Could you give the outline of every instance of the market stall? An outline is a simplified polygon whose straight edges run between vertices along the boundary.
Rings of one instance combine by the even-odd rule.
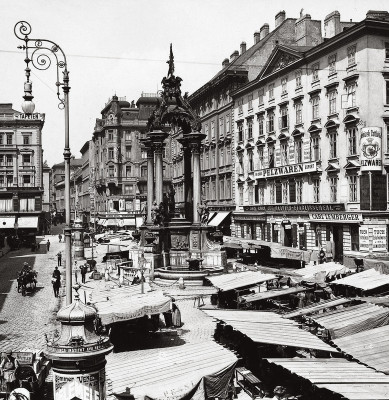
[[[373,328],[383,326],[389,324],[389,308],[367,303],[362,303],[362,304],[345,307],[341,309],[332,311],[318,315],[311,316],[310,319],[317,325],[325,329],[327,337],[332,340],[342,337],[350,335]]]
[[[384,274],[374,269],[370,269],[336,280],[331,283],[334,288],[334,290],[340,294],[353,295],[380,294],[389,291],[389,275]]]
[[[201,342],[163,349],[157,357],[156,351],[129,352],[117,354],[112,354],[107,357],[107,393],[110,399],[112,395],[119,399],[130,398],[132,394],[134,399],[149,399],[158,400],[173,399],[177,400],[184,399],[191,399],[204,400],[210,398],[227,398],[228,384],[233,374],[237,359],[233,353],[212,341]]]
[[[332,341],[339,350],[356,360],[368,366],[384,373],[389,374],[389,325],[371,329],[341,338]]]
[[[284,386],[288,392],[317,400],[333,400],[338,399],[361,400],[385,400],[389,399],[389,376],[375,371],[365,366],[339,358],[304,359],[286,358],[269,358],[262,361],[262,369],[265,379],[272,382],[273,386],[278,385]]]

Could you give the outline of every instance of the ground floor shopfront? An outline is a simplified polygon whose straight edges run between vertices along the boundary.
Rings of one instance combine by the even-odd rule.
[[[325,252],[326,259],[342,262],[345,256],[356,258],[381,257],[388,256],[388,230],[389,212],[353,211],[346,211],[343,204],[308,204],[304,205],[279,205],[245,206],[242,211],[237,211],[232,214],[232,223],[231,228],[232,236],[239,238],[265,241],[270,243],[277,243],[283,246],[305,250],[312,252],[312,261],[318,261],[318,253],[322,248]]]

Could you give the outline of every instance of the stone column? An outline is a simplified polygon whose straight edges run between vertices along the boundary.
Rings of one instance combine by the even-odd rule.
[[[147,148],[147,221],[146,219],[147,224],[152,224],[152,209],[154,197],[154,152],[152,147]]]
[[[200,220],[198,212],[198,206],[201,202],[201,186],[200,163],[200,142],[191,143],[192,157],[193,179],[193,223],[200,223]]]
[[[155,143],[154,147],[155,159],[155,198],[158,206],[163,200],[163,161],[162,156],[163,144],[164,143],[160,142],[159,143]]]

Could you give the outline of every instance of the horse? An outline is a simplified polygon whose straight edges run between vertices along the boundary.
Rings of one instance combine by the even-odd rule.
[[[30,270],[32,271],[21,271],[17,279],[18,285],[17,289],[19,294],[20,290],[21,291],[23,296],[25,296],[27,288],[27,285],[29,285],[30,289],[33,290],[36,288],[37,278],[36,280],[37,274],[37,273],[38,272]]]

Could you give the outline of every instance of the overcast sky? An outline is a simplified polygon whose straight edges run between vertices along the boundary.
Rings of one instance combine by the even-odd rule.
[[[169,44],[173,43],[175,62],[175,74],[183,78],[182,89],[191,93],[204,84],[220,70],[223,59],[230,56],[234,50],[239,50],[241,41],[245,41],[248,49],[254,44],[253,34],[265,23],[269,23],[270,30],[274,30],[274,17],[281,10],[286,10],[286,17],[299,18],[301,8],[314,19],[324,20],[325,16],[336,9],[340,12],[342,21],[359,21],[364,19],[368,10],[389,10],[388,0],[329,0],[317,2],[308,1],[270,0],[115,0],[0,0],[2,21],[0,25],[0,103],[13,103],[15,109],[21,111],[25,67],[23,51],[16,49],[22,43],[14,35],[14,25],[21,20],[28,21],[33,28],[29,38],[44,38],[56,42],[65,52],[70,73],[70,144],[72,153],[79,158],[82,145],[92,137],[95,120],[110,97],[115,94],[128,100],[137,100],[142,92],[154,93],[161,88],[160,83],[168,68]],[[33,94],[37,112],[46,113],[46,120],[43,131],[44,158],[50,166],[63,160],[64,134],[64,112],[57,108],[55,67],[45,71],[32,70]]]

